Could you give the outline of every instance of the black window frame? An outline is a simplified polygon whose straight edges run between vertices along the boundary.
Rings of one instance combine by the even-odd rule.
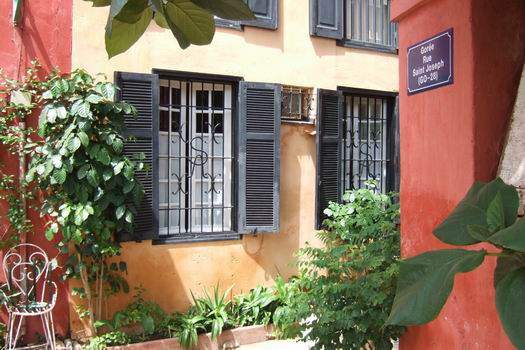
[[[387,45],[355,40],[347,38],[347,20],[348,10],[347,12],[348,3],[352,0],[343,0],[343,16],[342,20],[343,38],[338,40],[337,44],[341,46],[355,48],[364,49],[388,53],[392,53],[397,54],[398,52],[397,26],[393,21],[389,21],[390,25],[393,29],[390,34],[390,40],[392,41],[392,45]],[[391,0],[388,0],[389,17],[390,16]],[[362,25],[358,26],[362,29]],[[367,15],[367,22],[369,18]],[[376,17],[374,15],[374,22]],[[369,1],[367,0],[360,0],[363,1]]]
[[[237,196],[240,180],[237,175],[237,162],[239,155],[239,149],[236,136],[237,128],[237,121],[239,117],[239,108],[238,104],[239,84],[243,77],[221,75],[162,69],[153,69],[151,73],[159,75],[159,81],[163,79],[197,82],[214,82],[220,84],[230,84],[232,87],[232,154],[233,158],[231,173],[232,171],[232,189],[231,200],[232,204],[231,219],[232,220],[231,231],[225,232],[198,232],[179,234],[176,236],[168,236],[164,237],[160,235],[151,241],[153,245],[166,244],[174,244],[234,240],[240,240],[242,236],[238,229],[237,214],[238,209]],[[157,133],[155,142],[159,143],[158,137]]]

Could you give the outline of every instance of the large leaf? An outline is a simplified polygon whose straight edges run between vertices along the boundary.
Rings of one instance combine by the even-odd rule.
[[[85,0],[83,1],[88,1],[93,3],[92,6],[95,7],[101,7],[110,6],[111,4],[111,0]]]
[[[181,35],[185,37],[191,44],[200,45],[205,45],[210,43],[214,37],[215,27],[214,17],[207,11],[188,0],[169,0],[166,4],[164,10],[164,15],[173,33],[173,25],[179,30]]]
[[[497,232],[489,237],[487,240],[491,243],[505,248],[523,252],[525,252],[525,219],[520,219],[514,223],[514,224],[507,228]]]
[[[494,273],[494,281],[493,283],[495,289],[499,282],[512,272],[516,270],[521,268],[525,268],[525,254],[513,254],[509,251],[504,250],[503,252],[509,255],[502,255],[497,258],[497,264]]]
[[[122,22],[116,19],[112,20],[112,29],[111,33],[106,30],[105,41],[106,48],[109,58],[111,58],[127,50],[143,35],[152,19],[153,13],[151,9],[147,8],[142,13],[140,20],[132,24]]]
[[[504,227],[507,227],[511,225],[515,222],[519,205],[519,196],[516,190],[513,186],[505,184],[501,178],[496,178],[496,179],[486,184],[479,192],[477,196],[476,206],[477,206],[485,211],[487,211],[499,193],[501,196],[502,202],[504,205],[504,219],[505,217]]]
[[[436,318],[444,305],[453,287],[454,278],[457,273],[470,272],[483,262],[486,250],[474,251],[459,249],[448,249],[428,252],[401,262],[396,294],[390,315],[386,322],[387,325],[418,325],[426,323]]]
[[[511,342],[515,345],[517,349],[525,349],[525,332],[522,330],[525,323],[525,267],[512,272],[500,281],[496,288],[496,306],[500,320]]]
[[[194,3],[204,9],[209,11],[215,15],[224,19],[235,20],[249,20],[256,19],[247,5],[244,0],[190,0]]]

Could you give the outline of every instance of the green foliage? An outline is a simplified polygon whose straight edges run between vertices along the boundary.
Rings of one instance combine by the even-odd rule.
[[[276,311],[274,321],[282,336],[294,337],[298,336],[305,341],[309,340],[315,342],[314,349],[360,349],[372,347],[376,349],[391,349],[393,340],[398,338],[404,329],[397,326],[383,327],[394,298],[395,285],[398,273],[399,245],[399,205],[393,203],[391,196],[377,193],[373,190],[361,189],[344,194],[344,204],[331,203],[325,211],[328,218],[324,223],[328,230],[318,233],[323,246],[319,248],[308,246],[298,251],[300,276],[294,280],[285,292],[287,304]]]
[[[225,326],[231,325],[232,321],[229,312],[231,303],[228,299],[228,295],[231,291],[231,287],[222,293],[220,293],[218,283],[211,294],[205,289],[203,297],[197,297],[191,292],[195,310],[195,314],[202,316],[205,320],[204,325],[207,331],[210,331],[213,340],[217,338]]]
[[[487,256],[497,256],[497,266],[494,272],[494,287],[496,291],[496,307],[503,326],[512,343],[519,349],[525,349],[525,335],[522,331],[522,326],[525,319],[525,300],[523,293],[525,286],[525,223],[523,219],[516,220],[519,203],[519,197],[515,188],[504,183],[498,178],[489,183],[475,183],[449,216],[434,230],[434,235],[445,243],[456,245],[469,245],[483,242],[492,244],[499,251],[490,253],[483,249],[478,251],[458,249],[439,250],[425,253],[402,262],[394,303],[387,324],[412,325],[424,324],[437,317],[452,290],[454,275],[459,272],[468,272],[479,266]]]
[[[232,306],[232,312],[235,326],[240,327],[247,325],[265,325],[269,324],[276,309],[279,297],[275,289],[262,286],[257,286],[247,294],[242,294],[235,296]],[[277,281],[283,281],[281,277]]]
[[[122,332],[118,331],[112,331],[102,335],[91,338],[88,344],[84,345],[82,349],[89,350],[103,350],[110,346],[115,346],[126,345],[131,342],[131,338],[126,334]]]
[[[141,335],[154,335],[160,331],[160,326],[167,316],[157,303],[146,301],[143,296],[145,289],[141,287],[136,287],[133,302],[127,306],[123,311],[116,312],[111,320],[99,320],[94,324],[98,328],[106,326],[114,330],[119,330],[125,327],[140,325],[142,330]]]
[[[246,20],[255,18],[243,0],[154,0],[150,1],[144,0],[84,0],[91,1],[95,7],[110,6],[105,35],[106,50],[110,58],[127,50],[142,36],[152,21],[162,28],[170,29],[173,35],[178,42],[180,47],[184,49],[192,45],[205,45],[210,43],[214,37],[215,29],[214,16],[232,20]]]
[[[2,74],[0,78],[0,143],[7,148],[8,152],[6,163],[18,163],[19,159],[31,153],[31,141],[30,137],[33,132],[32,128],[24,126],[28,118],[38,106],[38,101],[34,96],[42,90],[42,82],[38,75],[40,66],[34,60],[28,68],[22,81],[13,80]],[[26,184],[23,180],[17,181],[15,175],[0,169],[0,199],[8,202],[8,210],[6,216],[9,222],[9,226],[0,241],[0,248],[12,247],[19,242],[19,237],[31,231],[32,225],[26,217],[26,201],[32,199],[31,193],[26,190]]]

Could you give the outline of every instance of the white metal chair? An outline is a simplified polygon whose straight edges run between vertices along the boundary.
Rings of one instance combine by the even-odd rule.
[[[3,268],[7,281],[3,287],[7,290],[8,295],[2,291],[4,298],[3,302],[8,312],[9,317],[7,326],[6,345],[6,350],[15,349],[19,336],[24,317],[40,317],[42,323],[47,345],[51,350],[55,350],[56,345],[52,313],[57,297],[57,286],[51,279],[51,273],[50,262],[45,252],[39,247],[32,244],[25,243],[16,246],[7,251],[3,260]],[[25,254],[21,253],[25,250]]]

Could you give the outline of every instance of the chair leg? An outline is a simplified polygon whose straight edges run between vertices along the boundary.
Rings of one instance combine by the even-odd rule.
[[[11,331],[13,327],[12,325],[12,321],[13,317],[11,313],[8,313],[7,331],[5,335],[5,346],[7,350],[11,349],[10,348],[11,340]]]
[[[55,350],[56,346],[56,344],[54,330],[53,320],[51,312],[41,315],[41,316],[44,332],[45,332],[46,342],[49,347],[50,350]]]
[[[17,315],[11,315],[10,319],[10,323],[8,333],[8,341],[6,345],[6,348],[10,350],[16,348],[17,341],[20,334],[21,324],[22,326],[24,316],[20,315],[18,315],[19,319],[19,321],[17,325],[16,318],[17,320]]]
[[[51,346],[51,350],[55,350],[56,346],[56,342],[54,326],[52,311],[49,312],[50,329],[52,345]]]

